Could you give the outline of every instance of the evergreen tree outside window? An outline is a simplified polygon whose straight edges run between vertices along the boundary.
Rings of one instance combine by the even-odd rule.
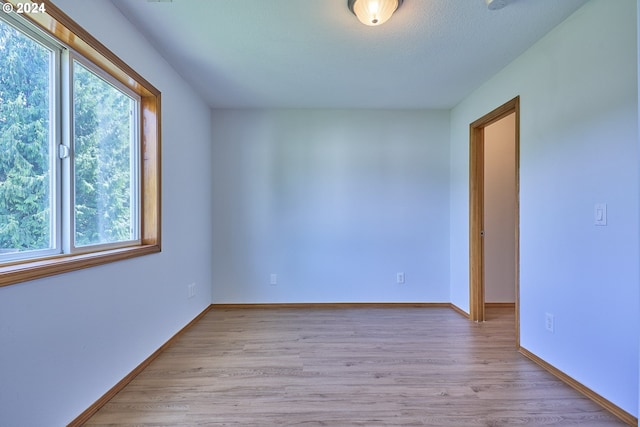
[[[56,250],[55,229],[56,209],[54,185],[55,181],[55,171],[52,164],[55,141],[52,123],[53,83],[51,78],[54,73],[55,58],[53,49],[0,20],[0,257],[11,258],[41,255],[45,251]]]
[[[137,151],[137,133],[138,101],[79,62],[73,60],[73,151],[74,188],[73,195],[74,247],[111,244],[122,242],[138,240],[137,190],[138,186],[137,171],[138,158]]]

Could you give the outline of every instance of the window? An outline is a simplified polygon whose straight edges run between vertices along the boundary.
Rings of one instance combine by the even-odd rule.
[[[53,185],[55,181],[55,168],[52,159],[54,153],[55,133],[51,112],[55,104],[53,76],[57,60],[52,47],[35,40],[5,22],[0,21],[0,106],[0,260],[16,258],[22,256],[38,256],[56,251],[55,232],[56,195]]]
[[[48,1],[35,14],[0,14],[0,165],[0,286],[160,251],[160,93],[145,80]]]
[[[72,186],[73,214],[72,219],[73,249],[98,245],[115,245],[139,243],[138,193],[137,165],[139,146],[138,130],[139,104],[138,97],[104,79],[90,69],[90,65],[84,65],[78,60],[72,60],[73,87],[72,91],[73,113],[72,118],[73,126],[72,163],[73,175]]]

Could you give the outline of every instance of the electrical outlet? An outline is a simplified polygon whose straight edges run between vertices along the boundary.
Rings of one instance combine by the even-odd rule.
[[[270,276],[270,285],[272,286],[276,286],[277,284],[277,274],[273,273]]]
[[[545,313],[545,329],[550,332],[553,333],[554,333],[554,315],[549,313]]]
[[[194,283],[192,283],[188,285],[188,297],[189,299],[195,297],[196,293],[196,288],[195,290],[196,284]]]
[[[404,272],[399,272],[397,273],[397,277],[396,279],[398,284],[404,284],[405,282],[405,276]]]

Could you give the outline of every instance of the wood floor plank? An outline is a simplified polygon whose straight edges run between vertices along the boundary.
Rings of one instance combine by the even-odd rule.
[[[513,308],[489,308],[487,323],[474,324],[449,308],[285,308],[278,309],[240,308],[212,309],[88,421],[87,425],[256,426],[494,426],[526,425],[537,426],[622,426],[622,422],[516,351]]]

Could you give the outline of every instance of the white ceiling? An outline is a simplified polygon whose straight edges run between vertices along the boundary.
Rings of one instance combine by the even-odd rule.
[[[174,0],[170,2],[153,2],[146,0],[111,0],[138,27],[185,79],[189,81],[213,108],[451,108],[518,56],[588,0],[511,0],[504,9],[489,11],[484,0],[406,0],[390,20],[382,26],[370,27],[361,24],[347,8],[347,0]]]

